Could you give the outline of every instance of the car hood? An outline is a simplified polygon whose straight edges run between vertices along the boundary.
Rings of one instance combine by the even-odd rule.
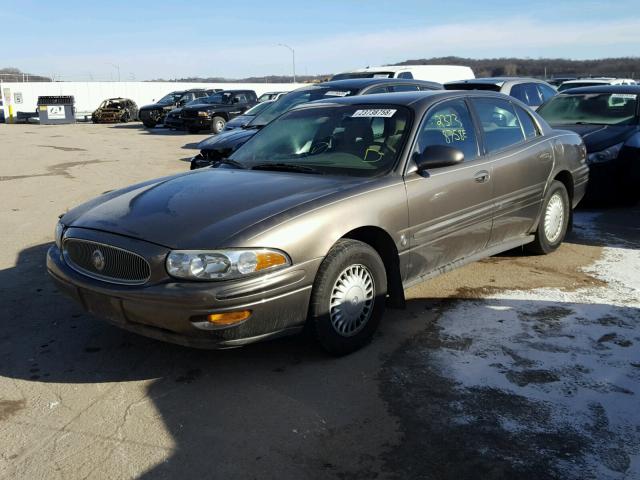
[[[184,107],[184,110],[200,110],[217,109],[223,107],[228,107],[231,105],[227,104],[223,104],[221,103],[219,104],[204,103],[200,104],[195,104],[187,106]]]
[[[110,232],[147,241],[173,249],[204,249],[230,247],[225,240],[257,223],[317,199],[366,182],[366,179],[283,172],[257,171],[220,168],[207,168],[192,172],[159,179],[108,193],[70,211],[61,220],[67,226]]]
[[[154,104],[150,104],[142,106],[139,110],[156,109],[171,109],[175,108],[175,104],[164,104],[156,103]]]
[[[198,146],[201,150],[217,150],[232,151],[240,145],[246,142],[250,138],[260,130],[251,128],[253,129],[237,129],[223,132],[219,134],[206,139],[200,142]]]
[[[567,125],[552,125],[555,128],[573,131],[581,136],[589,153],[603,150],[611,146],[625,141],[634,133],[638,131],[638,127],[634,125],[628,126],[592,125],[582,125],[571,124]]]

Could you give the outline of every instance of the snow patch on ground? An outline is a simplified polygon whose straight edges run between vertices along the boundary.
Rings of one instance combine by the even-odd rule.
[[[443,375],[454,380],[461,390],[495,390],[527,399],[535,410],[546,411],[543,422],[539,416],[509,414],[500,418],[501,428],[511,433],[570,432],[569,438],[580,438],[580,453],[558,461],[556,467],[568,478],[627,479],[640,477],[640,247],[597,230],[594,224],[597,214],[582,213],[576,217],[576,231],[581,238],[606,243],[602,258],[587,269],[590,274],[608,283],[607,287],[591,287],[568,292],[552,289],[500,292],[480,300],[461,300],[443,313],[438,322],[439,334],[443,346],[432,355]],[[472,421],[464,411],[457,420],[461,423]]]

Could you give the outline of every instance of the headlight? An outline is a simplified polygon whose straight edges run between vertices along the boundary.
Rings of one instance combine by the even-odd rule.
[[[289,257],[282,252],[266,249],[240,249],[236,250],[188,251],[171,251],[166,260],[166,270],[173,277],[195,280],[223,280],[242,277],[260,272],[268,271],[291,264]]]
[[[198,111],[198,116],[201,117],[208,117],[209,115],[209,113],[205,111]]]
[[[612,146],[605,149],[601,151],[588,154],[587,159],[588,164],[600,163],[609,161],[614,160],[617,158],[620,151],[624,145],[624,142]]]
[[[58,221],[55,227],[54,238],[55,243],[58,248],[61,248],[62,241],[62,237],[64,232],[65,227],[62,223],[62,222]]]

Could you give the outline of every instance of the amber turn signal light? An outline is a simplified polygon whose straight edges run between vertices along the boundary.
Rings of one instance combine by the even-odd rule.
[[[283,255],[279,253],[275,252],[265,251],[267,252],[259,252],[256,256],[256,266],[255,271],[259,271],[273,267],[286,264],[288,259]]]
[[[207,315],[207,321],[215,325],[230,325],[241,322],[249,318],[251,314],[251,310],[240,310],[242,311],[237,311],[220,313],[216,313]]]

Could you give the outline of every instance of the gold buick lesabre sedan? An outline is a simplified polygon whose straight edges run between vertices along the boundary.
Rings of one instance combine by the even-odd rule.
[[[346,97],[305,104],[275,119],[229,157],[211,167],[146,182],[102,195],[61,216],[47,259],[48,271],[60,288],[81,303],[86,310],[122,328],[159,339],[202,348],[228,348],[299,331],[306,326],[327,351],[340,355],[356,350],[371,340],[387,306],[402,307],[406,287],[456,267],[522,245],[534,254],[550,253],[560,245],[571,222],[572,210],[583,196],[588,178],[584,146],[577,133],[555,130],[525,105],[502,94],[478,91],[432,91]]]

